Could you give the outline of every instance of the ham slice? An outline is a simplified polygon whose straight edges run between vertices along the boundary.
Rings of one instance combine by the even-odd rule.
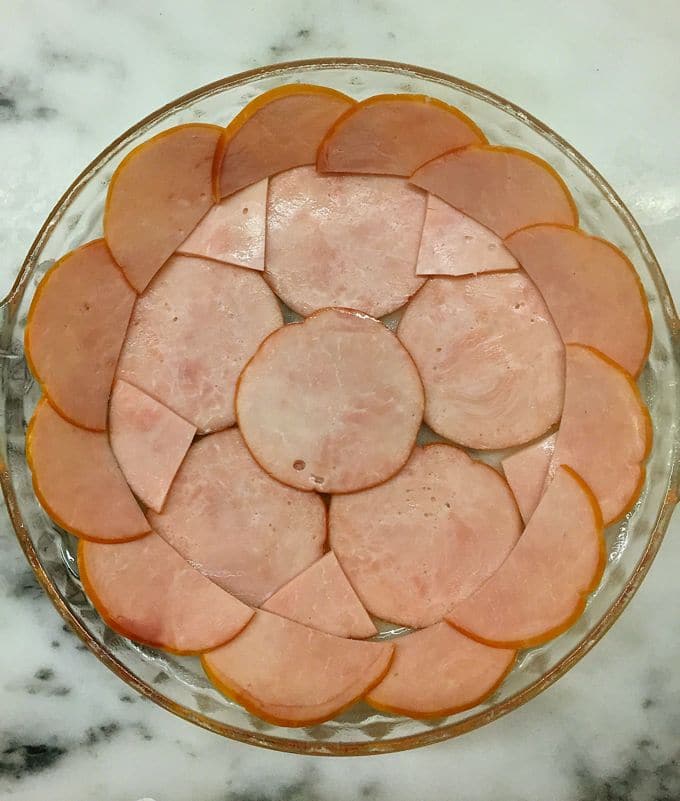
[[[324,309],[301,323],[284,326],[266,340],[241,374],[236,397],[236,414],[245,442],[258,463],[275,478],[290,486],[322,492],[350,492],[383,482],[403,467],[413,447],[422,417],[423,390],[415,365],[394,334],[378,321],[350,310]]]
[[[38,499],[51,518],[60,526],[76,536],[97,541],[120,542],[137,538],[150,531],[149,525],[127,484],[110,448],[107,433],[87,431],[63,419],[44,398],[35,410],[26,434],[26,457],[33,476],[33,486]]]
[[[364,642],[331,636],[270,613],[258,611],[246,629],[233,641],[204,655],[201,662],[207,675],[220,691],[233,698],[255,715],[277,725],[290,726],[307,726],[330,719],[362,697],[384,676],[392,657],[393,646],[385,642]]]
[[[185,254],[204,257],[260,271],[264,271],[266,212],[268,181],[266,178],[253,185],[245,188],[212,207],[184,242],[178,247],[178,252]]]
[[[263,604],[261,608],[318,630],[341,637],[366,638],[378,634],[377,630],[343,572],[334,554],[329,552],[279,590]]]
[[[330,544],[348,578],[368,611],[379,618],[412,627],[425,627],[441,619],[452,606],[474,592],[501,564],[511,551],[521,534],[521,520],[511,492],[501,475],[488,465],[474,461],[464,452],[450,445],[435,444],[417,448],[404,468],[388,482],[369,490],[331,498],[329,514],[329,536]]]
[[[597,502],[587,485],[571,468],[560,466],[514,550],[495,574],[471,596],[453,608],[445,619],[463,633],[483,643],[504,648],[522,648],[536,646],[560,634],[575,622],[584,609],[587,595],[598,585],[605,565],[605,556],[601,517]]]
[[[267,214],[267,241],[266,278],[279,297],[296,312],[305,316],[321,308],[332,306],[353,308],[378,318],[404,305],[425,281],[414,274],[425,213],[426,196],[403,179],[379,176],[322,176],[312,167],[301,167],[271,178]]]
[[[231,426],[235,421],[233,401],[236,382],[243,367],[266,336],[283,324],[283,319],[277,300],[260,275],[250,270],[223,265],[211,260],[178,255],[171,258],[136,304],[118,367],[118,377],[141,389],[205,433]]]
[[[336,121],[319,148],[317,167],[322,172],[367,173],[409,176],[422,164],[445,152],[468,145],[487,142],[485,136],[475,123],[456,108],[430,97],[412,94],[375,95],[357,104]]]
[[[44,393],[63,417],[85,428],[101,431],[106,428],[108,402],[117,362],[136,296],[113,260],[103,240],[95,240],[67,254],[45,275],[36,291],[29,313],[25,336],[25,353],[31,370],[41,384]]]
[[[124,636],[145,644],[181,654],[199,653],[224,644],[240,632],[252,617],[253,611],[203,576],[186,562],[178,553],[153,532],[133,542],[118,544],[81,542],[78,551],[78,565],[83,586],[88,596],[108,626]]]
[[[267,177],[298,166],[315,163],[319,144],[329,128],[341,114],[354,105],[354,101],[346,95],[326,87],[302,84],[291,84],[274,89],[259,96],[241,111],[224,130],[216,153],[213,175],[215,196],[218,200]]]
[[[548,163],[530,153],[512,148],[486,145],[472,146],[443,155],[424,165],[413,174],[410,182],[431,193],[483,225],[504,239],[516,230],[535,224],[549,222],[575,226],[578,221],[578,212],[569,192],[561,178]]]
[[[143,392],[124,381],[117,381],[112,392],[109,416],[111,448],[130,488],[141,501],[156,512],[160,512],[173,479],[191,443],[196,431],[195,427]]]
[[[502,465],[505,476],[512,490],[524,521],[528,522],[536,507],[542,495],[555,445],[556,434],[552,434],[517,451],[502,460]]]
[[[465,636],[443,621],[421,630],[407,634],[394,640],[395,654],[386,676],[367,696],[367,701],[377,709],[418,718],[434,718],[453,714],[475,706],[489,696],[501,683],[513,665],[516,652],[512,650],[488,647]]]
[[[222,130],[219,126],[193,123],[172,128],[157,135],[138,146],[121,163],[110,181],[104,216],[104,231],[107,244],[131,285],[139,292],[143,291],[160,268],[212,206],[211,178],[214,155]]]
[[[202,438],[192,445],[172,485],[162,514],[148,513],[153,529],[194,567],[214,582],[246,603],[257,607],[283,585],[322,556],[326,532],[325,506],[319,497],[283,486],[264,473],[251,458],[237,430],[232,429]]]
[[[564,346],[541,296],[523,271],[469,277],[430,279],[406,309],[398,327],[398,337],[414,358],[424,384],[426,398],[425,421],[438,434],[462,445],[482,449],[496,449],[522,444],[541,435],[560,418],[564,389]]]
[[[651,343],[651,319],[645,293],[636,271],[626,256],[612,244],[574,228],[552,225],[538,225],[514,233],[505,243],[521,263],[540,291],[565,342],[574,342],[595,347],[618,363],[634,376],[640,372],[647,358]]]

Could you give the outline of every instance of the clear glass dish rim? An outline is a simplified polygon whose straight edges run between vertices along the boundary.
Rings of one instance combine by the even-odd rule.
[[[673,509],[680,499],[680,441],[676,440],[667,493],[644,552],[621,592],[600,621],[581,641],[549,671],[530,685],[492,708],[461,721],[428,731],[389,740],[358,743],[307,742],[245,730],[216,721],[168,698],[140,679],[97,642],[66,604],[41,564],[20,511],[6,462],[0,462],[0,482],[14,530],[26,557],[42,586],[61,615],[99,660],[127,684],[173,714],[213,732],[241,742],[284,752],[312,755],[345,756],[380,754],[410,749],[449,739],[480,727],[512,711],[540,693],[563,675],[597,643],[614,623],[637,590],[648,571],[665,535]],[[599,172],[573,147],[545,124],[508,100],[476,85],[441,72],[409,64],[378,59],[333,57],[288,61],[244,71],[199,87],[162,106],[122,133],[83,170],[54,205],[33,242],[10,291],[0,302],[0,310],[10,313],[21,298],[32,267],[36,264],[44,244],[61,218],[70,200],[79,193],[101,161],[110,157],[133,136],[170,113],[201,97],[260,78],[275,77],[279,73],[317,68],[332,69],[355,68],[405,74],[450,86],[494,104],[544,136],[586,173],[616,211],[643,254],[659,294],[664,314],[673,338],[673,358],[680,364],[680,321],[664,276],[648,241],[624,203]]]

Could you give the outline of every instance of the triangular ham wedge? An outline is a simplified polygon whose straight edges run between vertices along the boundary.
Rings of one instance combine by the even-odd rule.
[[[248,711],[274,724],[291,727],[312,725],[330,719],[362,697],[383,677],[389,666],[394,647],[388,642],[366,642],[336,637],[267,612],[257,611],[252,621],[239,636],[226,645],[203,655],[202,664],[209,678],[220,691],[242,704]]]
[[[556,441],[556,433],[551,435],[518,450],[502,460],[502,467],[507,480],[514,495],[524,522],[528,522],[540,499],[544,489]]]

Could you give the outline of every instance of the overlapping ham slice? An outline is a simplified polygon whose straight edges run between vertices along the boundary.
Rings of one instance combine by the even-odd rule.
[[[137,538],[151,530],[149,525],[127,484],[112,453],[106,432],[87,431],[63,419],[44,398],[37,406],[28,428],[26,438],[26,457],[33,476],[34,490],[42,506],[57,524],[76,536],[97,541],[120,542]]]
[[[604,540],[602,534],[602,519],[597,502],[588,486],[572,469],[562,465],[557,471],[514,550],[494,575],[471,596],[453,608],[445,619],[462,632],[483,643],[504,648],[522,648],[538,645],[565,631],[582,614],[587,596],[599,583],[605,564]]]
[[[326,532],[326,516],[324,502],[317,496],[284,486],[271,478],[252,460],[236,428],[201,438],[191,446],[171,488],[162,514],[148,513],[153,529],[194,567],[217,584],[250,605],[258,606],[283,585],[322,556]]]
[[[291,308],[305,316],[321,308],[336,306],[356,309],[379,318],[404,305],[425,281],[414,273],[426,207],[426,195],[401,178],[378,176],[322,176],[311,166],[291,170],[271,179],[267,211],[267,251],[265,276],[276,293]]]
[[[556,434],[552,434],[519,450],[502,460],[502,465],[505,476],[514,495],[524,521],[528,522],[540,499],[544,489],[548,472],[555,446]]]
[[[564,346],[541,296],[523,270],[458,278],[431,278],[407,307],[398,327],[397,335],[416,362],[425,388],[425,421],[437,433],[459,444],[480,449],[504,448],[524,443],[541,435],[560,418],[564,391]]]
[[[223,129],[218,126],[192,123],[172,128],[157,135],[138,146],[121,162],[110,182],[104,216],[104,232],[108,246],[132,286],[139,292],[143,291],[160,268],[212,206],[211,179],[214,154]]]
[[[338,117],[356,103],[348,96],[327,87],[303,84],[291,84],[274,89],[259,96],[241,111],[224,130],[215,157],[213,172],[215,198],[218,200],[267,177],[298,166],[315,163],[318,147],[325,134]]]
[[[443,621],[421,630],[409,633],[392,641],[395,647],[394,657],[385,678],[368,694],[367,701],[377,709],[418,718],[432,718],[453,714],[477,705],[497,688],[513,665],[516,651],[490,647],[468,638]]]
[[[523,227],[546,222],[576,225],[578,221],[577,209],[563,181],[549,164],[530,153],[512,148],[486,145],[473,146],[442,155],[424,165],[412,175],[411,182],[435,195],[488,228],[502,238]]]
[[[639,373],[647,358],[651,342],[651,318],[641,281],[627,257],[612,244],[574,228],[552,225],[537,225],[515,233],[506,240],[507,246],[517,258],[539,289],[565,342],[576,342],[594,347],[614,360],[634,376]]]
[[[267,338],[241,374],[236,396],[236,413],[243,438],[257,462],[280,482],[302,489],[324,492],[350,492],[385,481],[404,465],[413,447],[422,417],[423,395],[421,381],[413,361],[392,332],[376,320],[348,309],[325,309],[299,323],[283,327]]]
[[[122,635],[151,646],[183,654],[203,652],[224,644],[240,632],[252,617],[252,610],[199,573],[157,535],[153,532],[136,541],[119,544],[104,544],[81,541],[78,552],[79,573],[86,593],[106,623]]]
[[[139,388],[197,427],[201,434],[231,426],[235,421],[233,403],[236,382],[243,367],[265,337],[283,324],[283,319],[277,300],[260,275],[253,271],[225,265],[206,259],[177,255],[170,259],[136,304],[118,367],[118,377]]]
[[[492,467],[473,460],[464,452],[450,445],[434,444],[423,448],[417,447],[406,466],[388,482],[369,490],[331,498],[329,514],[329,542],[343,569],[366,608],[377,617],[411,627],[425,627],[441,619],[454,604],[470,595],[496,570],[511,551],[521,534],[521,520],[511,492],[503,478]]]
[[[375,95],[362,101],[337,120],[320,146],[316,165],[320,172],[369,173],[408,177],[421,165],[442,153],[469,145],[487,142],[485,136],[475,123],[456,108],[430,97],[412,94]]]
[[[119,355],[136,296],[113,260],[103,240],[95,240],[67,254],[42,279],[32,302],[25,333],[25,352],[32,372],[41,383],[44,393],[64,417],[85,428],[101,431],[106,428],[108,400]]]
[[[211,681],[224,693],[236,700],[252,713],[274,724],[293,727],[311,725],[332,718],[368,692],[385,674],[392,658],[393,646],[385,642],[366,642],[336,637],[267,612],[257,611],[252,621],[238,637],[228,644],[203,655],[202,664]]]
[[[377,635],[377,630],[342,570],[333,552],[329,552],[279,590],[264,603],[261,608],[318,630],[341,637],[365,638]]]

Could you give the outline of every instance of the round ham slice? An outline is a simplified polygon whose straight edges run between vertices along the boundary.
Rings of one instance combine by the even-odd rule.
[[[556,441],[555,433],[517,451],[502,460],[502,467],[507,481],[512,490],[524,521],[527,523],[536,508],[543,492]]]
[[[153,529],[194,567],[214,582],[246,603],[257,607],[283,585],[322,556],[326,532],[326,513],[322,498],[283,486],[265,474],[251,458],[236,428],[202,438],[192,445],[172,485],[162,515],[148,513]]]
[[[323,492],[350,492],[383,482],[403,467],[413,447],[422,417],[423,401],[422,385],[413,361],[392,332],[376,320],[351,310],[327,309],[315,314],[302,323],[284,326],[266,340],[241,374],[236,396],[236,414],[245,442],[258,463],[279,481],[301,489]]]
[[[25,354],[31,370],[41,384],[44,393],[63,417],[85,428],[102,431],[106,428],[108,402],[117,362],[136,296],[113,260],[103,240],[95,240],[67,254],[45,275],[36,291],[29,313],[25,335]]]
[[[393,645],[385,642],[364,642],[342,638],[314,630],[268,612],[258,611],[251,622],[239,636],[226,645],[203,655],[202,664],[208,676],[220,691],[236,700],[252,713],[274,724],[292,727],[312,725],[332,718],[364,695],[384,676],[392,657]]]
[[[543,295],[563,340],[593,346],[611,358],[633,375],[637,375],[646,361],[651,343],[651,319],[645,293],[636,271],[626,256],[612,244],[574,228],[552,225],[538,225],[514,233],[505,243],[517,258]]]
[[[211,179],[214,154],[223,129],[218,126],[192,123],[175,127],[161,133],[139,145],[121,163],[110,181],[104,216],[104,233],[109,248],[131,284],[138,292],[142,292],[156,273],[212,206]]]
[[[513,665],[516,651],[489,647],[464,636],[443,621],[421,630],[407,634],[394,640],[395,651],[393,660],[385,677],[368,695],[366,700],[377,709],[418,718],[433,718],[453,714],[475,706],[489,696],[501,683]]]
[[[445,154],[424,165],[413,174],[411,182],[440,198],[504,238],[517,230],[534,224],[549,222],[575,226],[578,222],[578,212],[569,192],[561,178],[548,163],[530,153],[512,148],[483,145],[473,146]]]
[[[224,644],[240,632],[252,617],[253,611],[192,568],[177,552],[153,532],[140,539],[122,544],[81,542],[78,551],[78,563],[81,580],[88,596],[108,626],[124,636],[145,644],[181,654],[199,653]]]
[[[267,215],[267,237],[266,278],[278,296],[295,311],[304,316],[324,307],[338,306],[356,309],[376,317],[385,315],[404,305],[425,280],[415,275],[415,270],[426,205],[426,196],[403,179],[378,176],[322,176],[312,167],[301,167],[271,178]]]
[[[475,123],[456,108],[430,97],[412,94],[375,95],[357,104],[336,121],[319,148],[317,167],[322,172],[369,173],[402,176],[409,176],[422,164],[445,152],[469,145],[487,142],[485,136]]]
[[[33,486],[38,499],[51,518],[60,526],[76,536],[96,541],[120,542],[137,538],[150,531],[149,525],[127,484],[112,453],[106,432],[89,432],[63,419],[44,398],[35,410],[26,434],[26,457],[33,476]]]
[[[136,303],[118,367],[118,377],[139,388],[197,427],[201,434],[231,426],[235,421],[233,405],[236,382],[243,367],[265,337],[283,324],[283,319],[277,300],[260,275],[250,270],[227,266],[211,260],[184,256],[173,256]]]
[[[262,605],[263,609],[327,633],[342,637],[365,638],[377,635],[377,630],[342,570],[334,554],[329,552],[279,590]]]
[[[524,272],[486,274],[468,278],[432,278],[406,308],[398,328],[398,337],[413,357],[421,375],[426,393],[425,421],[438,434],[462,445],[482,449],[496,449],[518,445],[540,436],[560,418],[564,389],[564,346],[541,296]]]
[[[452,606],[469,595],[498,568],[513,548],[521,533],[521,521],[513,496],[502,476],[489,466],[472,460],[466,453],[450,445],[434,444],[415,450],[406,466],[392,480],[370,490],[332,498],[329,513],[329,536],[330,544],[348,578],[368,611],[379,618],[412,627],[424,627],[440,620]]]
[[[314,164],[320,142],[335,120],[356,103],[351,98],[330,88],[304,84],[291,84],[274,89],[259,96],[241,111],[224,130],[216,153],[213,174],[215,196],[218,200],[262,179],[301,165]]]

